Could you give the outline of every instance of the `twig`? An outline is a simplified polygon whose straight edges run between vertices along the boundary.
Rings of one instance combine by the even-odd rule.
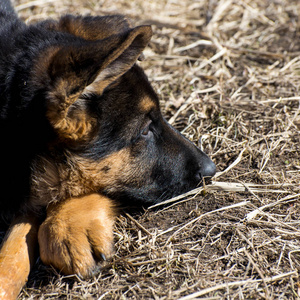
[[[243,148],[243,149],[240,153],[235,161],[223,171],[221,172],[217,172],[215,176],[213,177],[216,178],[217,178],[226,173],[233,168],[242,160],[243,154],[246,150],[248,148]]]
[[[283,54],[275,53],[266,51],[256,50],[241,48],[236,48],[231,46],[225,45],[226,48],[230,49],[230,50],[241,54],[245,53],[249,53],[254,54],[260,56],[264,56],[276,59],[283,59],[287,57]],[[263,102],[262,100],[261,102]]]
[[[195,97],[199,94],[204,94],[216,91],[218,90],[218,85],[213,86],[213,87],[201,90],[194,91],[181,107],[178,110],[168,121],[171,124],[173,124],[177,118],[182,112],[186,110],[189,105],[194,102]]]
[[[290,192],[285,190],[279,189],[272,189],[269,187],[279,187],[286,186],[281,184],[279,185],[263,185],[248,183],[226,182],[213,181],[211,184],[207,184],[204,189],[204,187],[200,187],[192,190],[188,192],[172,198],[153,205],[147,208],[152,209],[161,206],[176,202],[182,199],[194,195],[186,201],[193,199],[203,191],[217,191],[240,192],[245,192],[250,191],[262,193],[286,193]],[[288,197],[293,197],[293,195]]]
[[[227,259],[233,256],[238,254],[239,253],[244,252],[244,250],[249,248],[250,246],[248,247],[243,247],[233,251],[225,255],[219,257],[212,260],[212,262],[216,262],[225,259]],[[273,240],[265,242],[258,246],[257,247],[257,248],[261,248],[270,244],[277,240],[280,240],[281,238],[281,236],[278,236]]]
[[[292,253],[300,252],[300,249],[296,249],[296,250],[289,251],[288,256],[291,268],[294,269],[295,269],[294,265],[292,261],[292,256],[291,258]]]
[[[127,213],[124,214],[133,222],[141,229],[147,234],[147,235],[152,237],[152,234],[143,226],[136,220],[130,215]]]
[[[207,40],[199,40],[195,42],[183,47],[176,48],[172,51],[175,53],[181,52],[187,50],[194,48],[201,45],[208,46],[213,46],[213,43],[211,41]]]
[[[273,99],[269,99],[260,101],[260,103],[272,103],[276,102],[281,103],[279,102],[294,101],[300,101],[300,97],[296,96],[294,97],[285,97]]]
[[[195,293],[182,297],[177,300],[189,300],[194,299],[196,298],[218,290],[236,286],[240,286],[248,284],[254,284],[262,282],[262,279],[252,280],[254,279],[249,279],[247,280],[246,280],[231,282],[217,285],[213,287],[207,288]],[[268,283],[281,280],[286,277],[293,276],[293,275],[297,276],[299,272],[295,271],[291,271],[286,273],[267,278],[265,278],[265,282]]]
[[[16,11],[19,12],[22,10],[35,6],[40,6],[44,4],[54,2],[58,0],[35,0],[33,1],[27,2],[23,4],[17,5],[15,8]]]
[[[254,261],[250,253],[245,249],[244,248],[244,252],[245,254],[248,258],[256,271],[258,272],[259,276],[260,276],[265,288],[266,299],[270,299],[271,298],[270,296],[270,292],[268,288],[267,284],[265,280],[265,278],[263,274],[258,266]]]
[[[298,200],[294,198],[299,198],[300,196],[300,192],[299,194],[291,195],[285,197],[275,202],[273,202],[258,208],[251,212],[246,215],[246,220],[249,221],[255,218],[258,214],[263,212],[265,209],[273,207],[283,202],[293,200]]]
[[[215,213],[230,209],[244,206],[248,204],[250,202],[246,201],[242,201],[244,202],[237,203],[229,206],[223,207],[220,208],[203,214],[194,219],[187,223],[176,231],[170,236],[165,244],[166,245],[181,231],[187,227],[207,216]]]

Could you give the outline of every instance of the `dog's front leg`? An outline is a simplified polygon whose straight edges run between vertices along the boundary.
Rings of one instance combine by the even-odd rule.
[[[37,234],[39,225],[39,221],[37,217],[32,215],[21,215],[23,216],[16,217],[5,236],[0,249],[0,299],[11,300],[16,299],[20,291],[26,282],[31,268],[37,257]]]
[[[113,250],[113,228],[115,216],[115,211],[112,201],[104,196],[95,194],[85,196],[71,199],[50,205],[47,211],[47,217],[40,227],[38,235],[40,250],[40,255],[43,262],[48,265],[52,265],[64,274],[78,274],[83,277],[88,277],[92,275],[97,268],[97,263],[111,257]]]

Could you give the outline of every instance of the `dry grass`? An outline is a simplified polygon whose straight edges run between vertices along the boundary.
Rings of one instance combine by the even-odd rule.
[[[214,184],[180,197],[166,206],[151,208],[140,214],[120,216],[115,229],[116,253],[113,261],[105,266],[97,277],[86,281],[76,277],[63,277],[38,262],[20,298],[26,299],[226,299],[300,299],[300,293],[300,186],[300,2],[296,0],[205,0],[201,1],[187,0],[116,1],[106,0],[42,0],[32,1],[20,0],[18,8],[20,15],[29,22],[66,13],[101,14],[121,12],[130,16],[138,24],[153,23],[154,36],[146,54],[147,58],[143,65],[160,97],[164,113],[172,124],[212,156],[220,172]]]

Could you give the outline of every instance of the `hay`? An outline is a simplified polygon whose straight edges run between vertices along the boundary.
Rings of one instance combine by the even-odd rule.
[[[109,14],[119,12],[127,14],[139,24],[149,23],[153,24],[154,34],[151,44],[145,52],[147,58],[142,64],[160,97],[163,111],[172,124],[212,156],[218,167],[218,175],[213,183],[171,200],[168,206],[153,207],[140,214],[120,216],[116,225],[116,254],[113,261],[106,264],[99,275],[90,280],[83,280],[77,277],[63,277],[38,262],[19,299],[201,299],[300,299],[300,186],[300,30],[300,4],[298,0],[242,0],[211,0],[197,1],[159,0],[147,1],[69,0],[31,1],[19,0],[17,8],[26,22],[30,22],[67,13]]]

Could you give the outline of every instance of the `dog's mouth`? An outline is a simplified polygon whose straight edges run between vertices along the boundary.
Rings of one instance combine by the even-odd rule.
[[[207,184],[211,182],[213,176],[205,177],[201,177],[200,181],[196,182],[197,181],[191,182],[192,181],[179,182],[171,184],[166,184],[166,186],[162,187],[155,186],[155,184],[151,185],[146,185],[142,187],[135,187],[131,186],[120,189],[112,188],[101,192],[117,202],[123,207],[140,206],[147,207],[167,200],[183,194]]]

